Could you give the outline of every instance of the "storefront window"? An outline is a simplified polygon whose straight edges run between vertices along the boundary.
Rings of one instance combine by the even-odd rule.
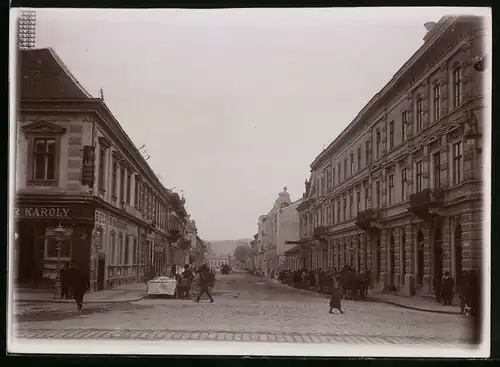
[[[72,244],[71,242],[72,228],[65,228],[66,232],[64,238],[62,242],[57,241],[54,231],[55,227],[51,227],[46,229],[45,242],[44,246],[45,248],[44,254],[45,259],[57,260],[58,256],[58,243],[60,246],[60,260],[71,260],[71,256]]]
[[[58,259],[58,241],[54,238],[47,238],[45,242],[45,259]],[[71,240],[66,238],[63,242],[59,243],[61,248],[60,255],[60,259],[69,260],[71,259]]]

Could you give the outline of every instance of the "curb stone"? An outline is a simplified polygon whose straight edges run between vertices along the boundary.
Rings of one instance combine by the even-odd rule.
[[[451,311],[439,310],[424,308],[409,305],[396,302],[387,300],[385,300],[378,298],[372,298],[374,301],[388,304],[396,306],[403,308],[409,309],[426,312],[432,313],[436,313],[454,315],[460,315],[462,314],[458,311]]]

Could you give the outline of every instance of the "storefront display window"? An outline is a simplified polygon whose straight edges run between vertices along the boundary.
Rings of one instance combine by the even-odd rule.
[[[54,227],[47,228],[45,233],[44,250],[44,258],[47,260],[58,260],[58,245],[60,245],[60,259],[69,261],[71,259],[72,243],[71,238],[72,232],[72,228],[66,228],[66,233],[63,241],[58,243],[55,233],[52,231],[56,228]]]

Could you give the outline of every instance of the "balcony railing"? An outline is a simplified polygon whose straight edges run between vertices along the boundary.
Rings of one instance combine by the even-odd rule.
[[[416,193],[410,195],[410,205],[418,207],[429,207],[442,204],[444,197],[444,191],[438,188],[434,189],[428,188]]]
[[[380,219],[380,211],[377,209],[370,208],[363,211],[358,212],[356,219],[356,225],[360,228],[366,231],[377,228],[375,227],[377,226],[372,225]]]
[[[431,220],[435,217],[431,212],[431,209],[438,209],[442,206],[445,196],[445,192],[441,189],[432,189],[428,188],[416,193],[415,193],[410,196],[410,205],[408,209],[411,213],[422,219],[426,221]]]
[[[328,234],[328,228],[325,226],[319,226],[314,228],[314,235],[324,235]]]
[[[379,218],[379,210],[377,209],[370,208],[359,212],[356,219],[358,222],[362,222],[369,221],[369,222],[378,220]]]

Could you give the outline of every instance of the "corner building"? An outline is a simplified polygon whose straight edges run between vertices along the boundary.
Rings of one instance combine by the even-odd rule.
[[[16,137],[16,201],[14,207],[16,233],[14,241],[15,282],[25,287],[51,288],[57,273],[58,251],[54,229],[60,224],[66,231],[60,252],[60,265],[73,260],[90,271],[90,290],[99,290],[133,282],[142,281],[147,270],[153,267],[158,274],[174,261],[172,255],[178,242],[183,242],[183,228],[187,225],[183,199],[165,188],[102,100],[91,96],[78,82],[54,51],[50,48],[19,51],[19,101]]]
[[[481,17],[443,17],[425,36],[423,45],[403,66],[392,79],[363,109],[349,125],[311,164],[311,177],[306,183],[304,200],[298,208],[301,220],[300,263],[312,269],[330,266],[340,270],[347,263],[358,272],[370,269],[372,274],[372,287],[379,290],[396,291],[409,295],[434,292],[434,281],[448,270],[457,281],[462,271],[480,268],[483,243],[482,230],[483,214],[483,132],[486,115],[483,91],[483,74],[474,69],[475,58],[484,56],[485,33]]]

